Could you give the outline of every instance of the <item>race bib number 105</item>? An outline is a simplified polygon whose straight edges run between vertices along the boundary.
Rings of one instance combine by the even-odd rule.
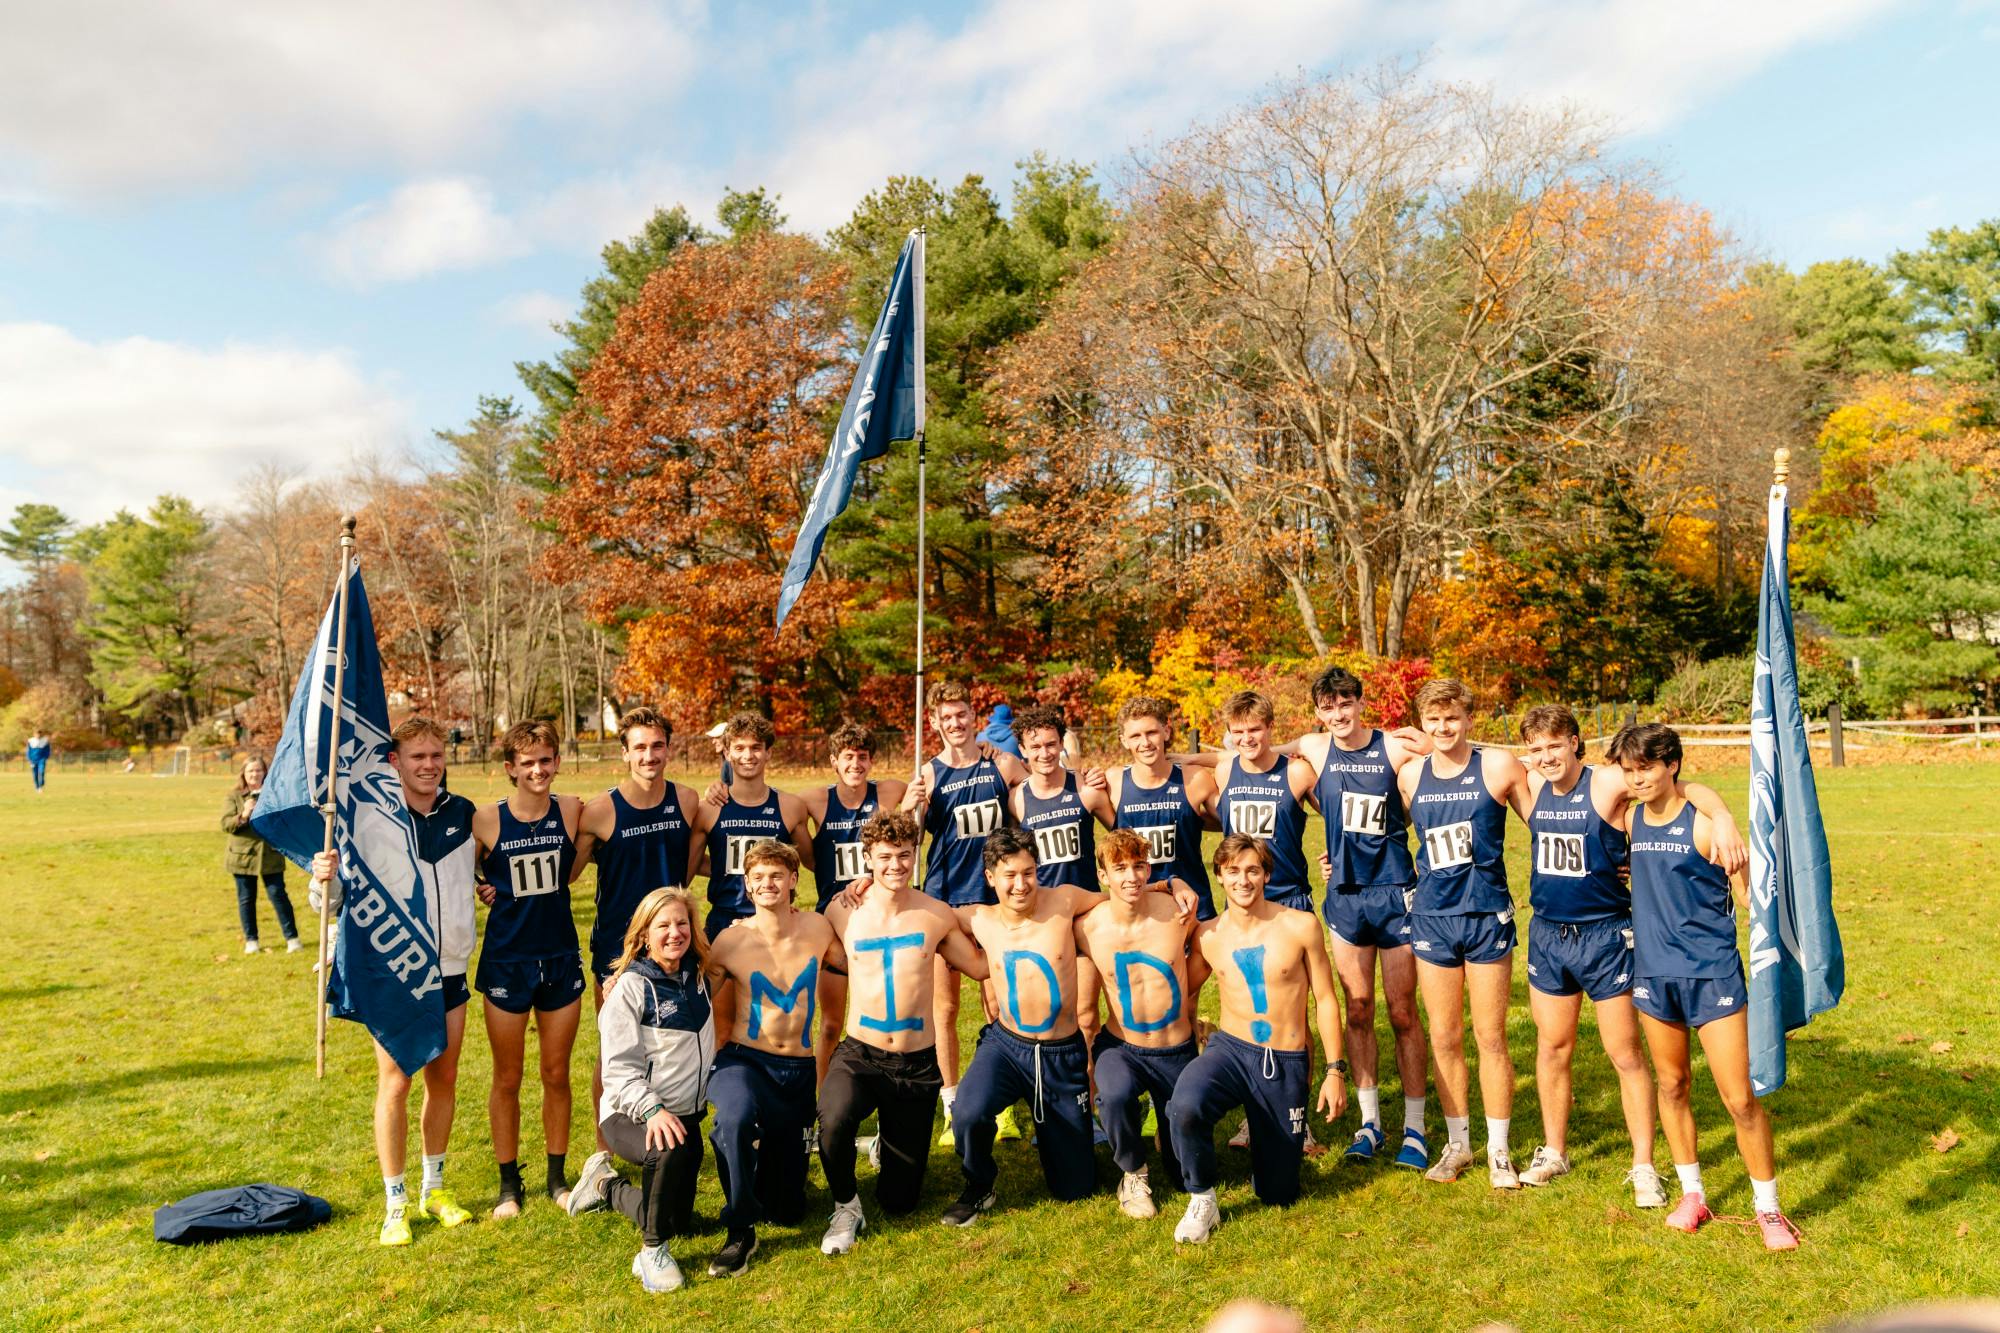
[[[1175,860],[1177,853],[1176,827],[1172,825],[1137,827],[1130,830],[1145,839],[1148,846],[1149,862],[1154,865],[1166,864]]]

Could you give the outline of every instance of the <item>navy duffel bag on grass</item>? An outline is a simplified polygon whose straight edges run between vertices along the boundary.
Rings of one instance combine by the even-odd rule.
[[[302,1231],[318,1226],[331,1218],[332,1208],[326,1200],[294,1189],[262,1183],[202,1192],[156,1210],[154,1225],[156,1241],[185,1245],[240,1236]]]

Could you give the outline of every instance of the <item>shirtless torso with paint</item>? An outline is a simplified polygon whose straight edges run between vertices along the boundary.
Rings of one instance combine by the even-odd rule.
[[[1196,923],[1180,912],[1174,902],[1153,890],[1150,867],[1143,855],[1129,859],[1102,858],[1107,861],[1100,873],[1106,900],[1101,908],[1076,919],[1074,933],[1079,949],[1104,979],[1108,1000],[1105,1028],[1117,1041],[1147,1049],[1182,1045],[1193,1036],[1193,1014],[1184,1001],[1195,992],[1208,969],[1201,955],[1190,956],[1189,945]]]
[[[805,1057],[813,1054],[815,998],[822,973],[846,971],[846,955],[830,923],[818,913],[798,910],[792,901],[798,875],[778,859],[755,862],[744,875],[754,914],[723,931],[710,949],[707,969],[717,992],[717,1027],[725,1043],[790,1057]]]

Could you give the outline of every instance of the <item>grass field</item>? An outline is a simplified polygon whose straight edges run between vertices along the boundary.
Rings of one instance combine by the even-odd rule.
[[[713,1162],[705,1163],[697,1234],[675,1243],[694,1281],[681,1294],[647,1298],[627,1272],[636,1236],[615,1214],[569,1220],[538,1195],[517,1222],[485,1222],[495,1187],[484,1105],[489,1063],[480,1020],[470,1021],[448,1180],[483,1221],[450,1233],[420,1222],[414,1247],[385,1251],[373,1243],[382,1200],[369,1137],[373,1058],[360,1028],[334,1024],[326,1081],[312,1077],[311,953],[242,955],[215,816],[225,779],[62,774],[39,799],[19,774],[0,776],[0,879],[7,907],[0,943],[0,1325],[23,1327],[601,1328],[671,1323],[686,1327],[1186,1328],[1230,1297],[1255,1295],[1302,1307],[1314,1327],[1461,1328],[1496,1318],[1525,1328],[1807,1327],[1897,1304],[2000,1291],[2000,1027],[1992,961],[2000,954],[2000,878],[1984,811],[2000,797],[2000,765],[1824,771],[1821,777],[1848,960],[1847,1002],[1793,1040],[1790,1085],[1771,1099],[1786,1207],[1808,1237],[1800,1253],[1767,1257],[1751,1230],[1719,1224],[1687,1238],[1630,1209],[1616,1088],[1587,1016],[1579,1048],[1570,1176],[1548,1189],[1497,1197],[1479,1178],[1440,1188],[1405,1172],[1309,1164],[1305,1200],[1282,1213],[1253,1202],[1244,1154],[1224,1151],[1224,1225],[1209,1246],[1176,1250],[1170,1234],[1183,1200],[1163,1191],[1157,1222],[1127,1221],[1107,1193],[1070,1207],[1047,1202],[1031,1147],[1002,1144],[1002,1211],[964,1233],[934,1223],[960,1182],[954,1158],[935,1150],[925,1209],[899,1225],[872,1216],[860,1248],[836,1262],[816,1250],[827,1204],[815,1167],[808,1226],[760,1229],[764,1246],[748,1276],[729,1282],[699,1276],[721,1239]],[[294,1185],[332,1200],[335,1220],[315,1233],[182,1250],[152,1241],[150,1210],[199,1189],[257,1181]],[[1748,1215],[1750,1194],[1719,1104],[1698,1070],[1696,1105],[1711,1201],[1721,1213]],[[1522,1161],[1539,1139],[1531,1027],[1518,964],[1511,1033],[1519,1078],[1514,1137]],[[587,1022],[578,1043],[573,1173],[591,1143],[587,1089],[596,1036]],[[522,1157],[532,1184],[542,1151],[530,1056]],[[1741,805],[1745,773],[1719,770],[1704,775]],[[1949,1128],[1961,1142],[1940,1154],[1932,1137]],[[1353,1116],[1319,1136],[1345,1143]],[[1514,882],[1526,899],[1517,827]]]

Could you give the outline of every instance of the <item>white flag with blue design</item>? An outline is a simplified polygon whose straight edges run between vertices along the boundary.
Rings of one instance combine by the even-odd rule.
[[[1777,1090],[1786,1080],[1786,1034],[1838,1003],[1844,988],[1844,954],[1832,907],[1830,862],[1799,695],[1788,577],[1789,514],[1787,488],[1777,484],[1771,494],[1753,684],[1750,815],[1750,1069],[1754,1091],[1761,1096]]]
[[[397,773],[388,762],[390,727],[377,642],[358,562],[349,567],[347,666],[342,674],[335,849],[339,855],[342,905],[327,995],[333,1015],[361,1021],[406,1074],[414,1075],[445,1049],[446,1028],[439,954],[421,877],[416,836]],[[339,594],[337,589],[301,674],[251,823],[261,837],[304,869],[324,842],[323,801],[336,748],[332,728]]]

